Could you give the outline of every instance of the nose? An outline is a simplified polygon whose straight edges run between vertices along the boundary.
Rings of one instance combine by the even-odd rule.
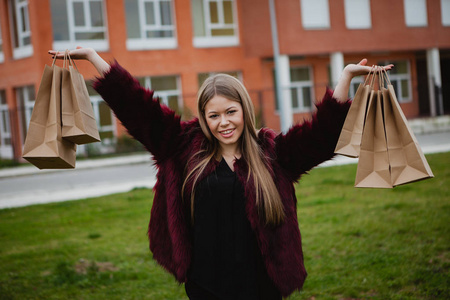
[[[220,121],[220,126],[225,127],[229,124],[229,121],[227,117],[225,116],[227,115],[222,115]]]

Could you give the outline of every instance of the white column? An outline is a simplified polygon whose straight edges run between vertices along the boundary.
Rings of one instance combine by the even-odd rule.
[[[289,87],[290,85],[290,70],[289,55],[280,55],[279,58],[279,70],[278,68],[279,74],[280,84],[282,92],[282,98],[278,99],[279,103],[279,110],[281,126],[281,130],[285,133],[289,130],[293,123],[292,100],[291,97],[291,91]]]
[[[330,59],[331,79],[331,88],[334,88],[337,84],[342,71],[344,68],[344,57],[342,52],[335,52],[330,54]]]
[[[433,117],[443,113],[442,85],[441,71],[440,66],[440,57],[438,48],[431,48],[433,49],[428,49],[426,54],[427,60],[427,68],[429,88],[429,93],[430,115]]]

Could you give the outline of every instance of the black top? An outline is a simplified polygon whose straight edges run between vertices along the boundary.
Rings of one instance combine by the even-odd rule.
[[[223,158],[214,172],[199,183],[196,189],[194,215],[194,225],[192,229],[193,248],[193,259],[188,277],[188,281],[194,282],[196,286],[204,289],[220,299],[281,299],[280,295],[267,275],[257,243],[249,222],[246,216],[244,190],[236,175],[230,168]]]

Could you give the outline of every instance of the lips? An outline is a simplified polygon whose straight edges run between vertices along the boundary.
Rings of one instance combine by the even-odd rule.
[[[227,138],[231,137],[233,134],[235,130],[236,129],[229,129],[225,130],[218,132],[220,133],[222,137]]]

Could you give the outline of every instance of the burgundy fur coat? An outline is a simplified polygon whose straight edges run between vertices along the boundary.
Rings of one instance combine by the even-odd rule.
[[[132,136],[143,144],[153,155],[158,169],[157,182],[154,188],[155,193],[148,232],[151,250],[156,261],[174,275],[179,282],[185,282],[188,269],[191,261],[192,246],[189,233],[190,219],[190,207],[189,200],[182,201],[181,188],[188,160],[198,151],[205,140],[197,119],[187,122],[180,121],[180,117],[153,97],[153,92],[142,88],[132,76],[117,63],[114,63],[109,72],[95,82],[94,86]],[[323,99],[317,106],[317,110],[312,119],[291,128],[287,134],[276,135],[272,130],[262,129],[258,133],[260,147],[270,159],[272,173],[283,202],[286,215],[284,223],[276,227],[267,227],[260,221],[255,204],[255,191],[251,179],[247,183],[247,164],[241,159],[237,160],[234,165],[236,174],[245,188],[246,204],[246,213],[256,237],[268,274],[283,296],[291,294],[294,290],[301,289],[307,275],[304,266],[300,232],[297,218],[296,199],[293,183],[299,180],[300,176],[319,164],[332,158],[339,134],[349,107],[349,102],[341,103],[332,98],[332,91],[328,89]],[[218,163],[212,161],[203,175],[206,176],[214,170]],[[183,199],[191,199],[189,195]]]

